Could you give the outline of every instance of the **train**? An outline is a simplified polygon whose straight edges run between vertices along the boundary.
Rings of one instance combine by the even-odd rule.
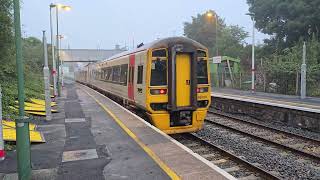
[[[209,107],[211,103],[210,69],[208,59],[208,49],[203,45],[191,39],[184,37],[170,37],[157,40],[148,44],[140,44],[136,49],[115,55],[105,60],[89,64],[79,70],[75,74],[75,80],[80,83],[84,84],[101,91],[117,100],[126,106],[133,106],[146,114],[148,121],[153,125],[167,134],[187,133],[194,132],[201,130]]]

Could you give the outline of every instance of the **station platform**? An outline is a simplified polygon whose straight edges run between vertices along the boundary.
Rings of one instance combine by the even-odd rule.
[[[35,123],[46,139],[46,143],[33,145],[31,154],[33,174],[32,172],[32,179],[66,179],[66,180],[93,179],[97,180],[102,179],[114,180],[123,179],[133,179],[146,180],[153,179],[157,180],[172,179],[213,179],[222,180],[235,178],[210,162],[196,154],[181,144],[132,113],[103,95],[85,86],[74,83],[70,83],[65,86],[62,97],[58,99],[58,109],[59,113],[55,113],[52,121],[46,121],[42,119],[37,119]],[[6,159],[0,163],[0,179],[17,179],[16,168],[16,156],[15,151],[7,153]]]
[[[307,112],[316,113],[320,113],[320,98],[306,97],[308,98],[302,99],[298,96],[294,96],[277,94],[270,93],[256,92],[252,93],[251,91],[245,91],[233,89],[219,88],[214,88],[213,86],[211,95],[214,99],[214,97],[240,101],[271,106],[289,109]]]

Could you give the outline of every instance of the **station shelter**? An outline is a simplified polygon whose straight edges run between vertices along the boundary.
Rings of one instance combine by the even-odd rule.
[[[217,57],[210,58],[209,65],[210,66],[211,80],[212,86],[217,87],[233,87],[237,85],[238,77],[240,74],[240,59],[238,59],[226,56],[215,56]]]

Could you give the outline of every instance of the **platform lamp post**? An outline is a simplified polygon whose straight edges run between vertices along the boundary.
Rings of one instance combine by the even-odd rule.
[[[210,19],[214,17],[215,21],[215,32],[216,36],[215,40],[216,52],[216,56],[219,56],[218,41],[218,17],[216,12],[212,11],[208,11],[206,14],[206,16]]]
[[[48,59],[47,46],[47,42],[46,38],[45,31],[43,31],[43,50],[44,64],[43,71],[44,75],[45,99],[45,104],[46,120],[50,121],[51,119],[52,121],[51,106],[50,89],[49,76]]]
[[[65,61],[61,60],[61,65],[60,63],[61,69],[61,84],[63,88],[64,86],[64,72],[63,65],[64,67],[64,62]],[[67,37],[63,35],[59,35],[59,44],[61,48],[62,46],[62,40],[66,38]]]
[[[56,64],[57,66],[55,59],[55,53],[54,40],[53,27],[52,23],[53,19],[52,14],[52,8],[56,7],[55,6],[54,4],[50,4],[49,8],[50,10],[50,25],[51,41],[51,45],[52,61],[52,72],[53,82],[53,86],[54,92],[53,90],[53,95],[56,97],[58,93],[57,90],[57,75]]]
[[[31,173],[30,147],[29,124],[27,120],[26,122],[24,111],[24,102],[25,98],[24,89],[24,68],[22,56],[22,42],[21,33],[20,10],[20,0],[13,0],[14,8],[14,20],[15,40],[16,58],[18,81],[18,92],[19,112],[19,116],[16,120],[16,134],[17,156],[17,168],[19,180],[25,180],[30,179]]]
[[[60,77],[59,73],[60,61],[59,44],[59,9],[61,9],[67,11],[71,10],[71,6],[69,6],[61,4],[50,4],[50,16],[51,14],[51,9],[54,8],[56,9],[56,44],[57,52],[56,52],[58,68],[57,67],[57,72],[55,72],[56,79],[56,83],[57,91],[59,98],[61,95]],[[51,31],[51,41],[53,41],[53,32]],[[50,19],[51,21],[52,19],[52,15]],[[51,25],[51,29],[52,29],[52,23]],[[53,55],[54,57],[54,54]]]
[[[218,17],[216,12],[212,11],[208,11],[206,12],[206,16],[210,21],[213,17],[215,21],[215,32],[216,36],[215,40],[216,52],[216,56],[219,56],[218,40]],[[219,89],[219,69],[218,67],[216,74],[217,78],[216,79],[216,84]]]
[[[252,84],[251,90],[253,94],[255,91],[255,26],[254,15],[256,14],[252,13],[247,13],[246,15],[252,16],[251,17],[253,25],[252,32],[252,64],[251,71],[252,76],[251,80]]]

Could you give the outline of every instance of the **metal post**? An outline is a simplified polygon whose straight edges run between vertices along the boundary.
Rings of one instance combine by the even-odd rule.
[[[219,56],[218,41],[218,17],[215,11],[216,22],[215,20],[216,24],[216,29],[215,27],[216,31],[216,56]]]
[[[64,65],[64,61],[62,59],[61,61],[61,65],[60,63],[61,69],[61,86],[63,89],[64,85],[64,68],[63,70]],[[61,34],[59,38],[61,39],[59,39],[60,41],[59,42],[61,48],[62,46],[62,41],[63,37]]]
[[[2,94],[1,85],[0,88],[0,161],[5,159],[5,152],[4,147],[3,134],[2,119]]]
[[[56,31],[57,35],[56,33],[56,40],[57,56],[57,62],[58,66],[57,71],[58,69],[57,74],[57,85],[58,95],[60,98],[61,94],[60,78],[60,59],[59,44],[59,17],[58,19],[59,15],[58,14],[59,10],[58,6],[55,6],[56,10],[56,29],[57,27]]]
[[[52,17],[53,19],[52,14],[52,9],[54,6],[52,3],[50,6],[50,24],[51,40],[51,44],[52,60],[52,70],[53,82],[54,96],[57,96],[57,72],[56,68],[55,53],[54,38],[53,29],[52,20],[53,22]]]
[[[252,85],[251,90],[253,94],[255,91],[255,23],[253,17],[252,19],[253,24],[252,37],[252,77],[251,82],[252,80]]]
[[[301,68],[301,99],[305,99],[306,97],[306,71],[307,67],[306,62],[306,44],[304,41],[303,50],[303,62]]]
[[[30,179],[31,172],[30,149],[29,123],[25,122],[18,121],[16,122],[17,156],[18,174],[19,180],[25,180]],[[24,119],[24,102],[25,98],[24,91],[24,66],[22,56],[21,30],[20,15],[20,0],[14,0],[14,15],[15,35],[16,57],[17,70],[18,76],[18,90],[19,112],[19,120]]]
[[[51,109],[51,102],[50,91],[49,74],[48,61],[47,46],[47,42],[45,34],[45,31],[43,31],[43,43],[44,61],[44,66],[43,71],[44,75],[45,91],[45,106],[46,116],[46,120],[52,120]]]

